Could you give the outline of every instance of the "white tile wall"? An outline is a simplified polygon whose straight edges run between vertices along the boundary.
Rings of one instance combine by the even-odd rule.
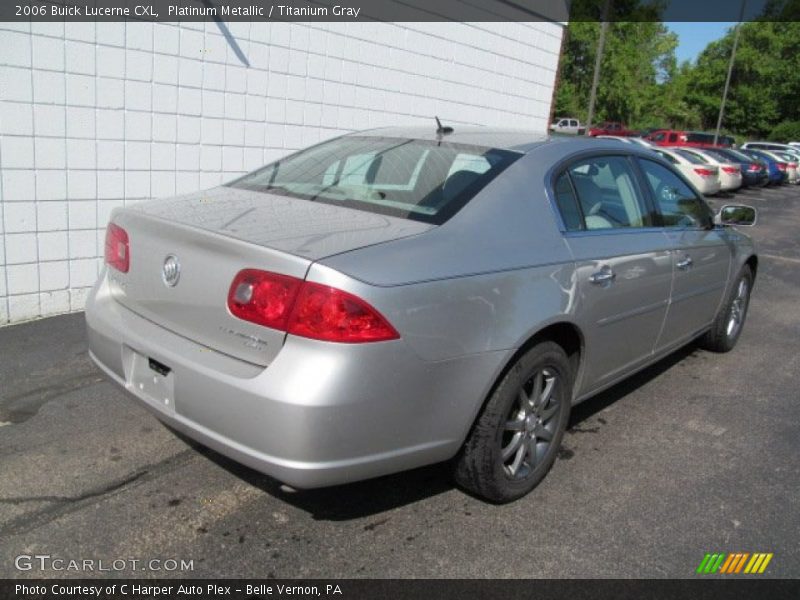
[[[100,269],[105,226],[113,208],[149,197],[162,197],[215,185],[299,148],[353,129],[430,122],[434,114],[451,124],[515,125],[544,130],[547,122],[563,26],[546,23],[229,23],[230,32],[250,65],[244,65],[214,22],[177,24],[123,23],[32,23],[29,30],[0,22],[0,324],[80,309]]]

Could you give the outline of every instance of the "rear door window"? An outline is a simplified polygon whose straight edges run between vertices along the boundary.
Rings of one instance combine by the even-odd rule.
[[[621,228],[646,227],[653,225],[653,217],[647,207],[638,187],[630,163],[627,158],[620,156],[603,156],[580,161],[569,167],[565,173],[572,185],[582,220],[582,226],[587,230],[604,230]],[[556,183],[556,196],[563,219],[568,229],[575,224],[574,208],[568,202],[569,193],[561,178]]]

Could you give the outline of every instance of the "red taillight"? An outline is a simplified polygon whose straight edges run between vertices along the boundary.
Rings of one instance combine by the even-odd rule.
[[[363,300],[346,292],[330,287],[306,281],[301,289],[288,326],[288,332],[295,335],[333,342],[354,343],[391,340],[399,338],[397,331],[373,308]]]
[[[127,233],[124,229],[113,223],[109,223],[107,228],[105,240],[105,261],[107,265],[123,273],[128,273],[130,265],[130,257],[129,238]]]
[[[782,171],[785,171],[787,168],[787,164],[783,162],[778,162],[777,165],[778,169]]]
[[[710,169],[700,168],[695,168],[694,171],[699,175],[703,177],[709,177],[715,175],[714,171],[708,170]]]
[[[291,310],[303,281],[292,277],[253,269],[246,269],[239,272],[234,279],[229,290],[228,299],[228,306],[231,313],[239,318],[268,327],[285,331]]]
[[[721,166],[722,170],[726,173],[731,174],[736,174],[734,173],[740,172],[740,169],[735,167],[725,166]]]
[[[758,164],[752,163],[748,165],[748,171],[753,172],[755,172],[760,171],[760,167]]]
[[[355,343],[382,341],[398,339],[399,335],[383,316],[362,299],[341,290],[288,276],[252,269],[246,269],[237,274],[231,285],[228,296],[228,308],[233,315],[245,320],[299,336],[332,342]]]

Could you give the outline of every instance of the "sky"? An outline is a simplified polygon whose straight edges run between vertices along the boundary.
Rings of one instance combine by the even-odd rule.
[[[668,22],[664,24],[679,36],[679,43],[675,53],[679,64],[685,60],[694,61],[702,50],[706,47],[708,43],[724,36],[728,28],[735,26],[734,22]]]

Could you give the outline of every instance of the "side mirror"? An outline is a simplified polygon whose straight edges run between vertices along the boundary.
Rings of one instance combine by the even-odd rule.
[[[720,210],[716,217],[716,222],[723,225],[748,226],[752,226],[756,224],[757,220],[757,212],[755,208],[745,205],[725,205]]]

